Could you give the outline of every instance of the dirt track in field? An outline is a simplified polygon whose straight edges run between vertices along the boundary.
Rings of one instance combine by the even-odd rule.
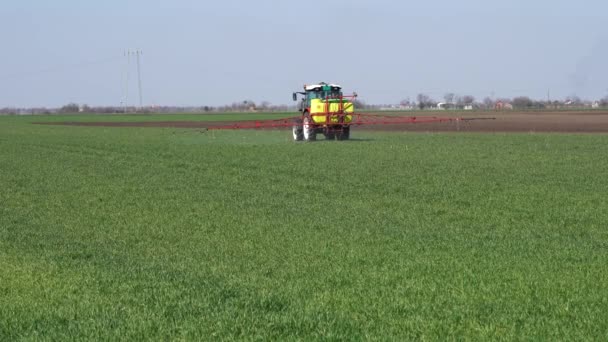
[[[466,118],[496,118],[492,120],[485,119],[468,121],[433,123],[402,124],[363,126],[354,127],[355,130],[376,131],[405,131],[428,132],[542,132],[569,133],[608,133],[608,111],[561,111],[557,112],[532,112],[528,113],[516,112],[478,112],[467,115],[467,113],[458,113],[459,116]],[[148,127],[191,128],[195,129],[208,128],[225,125],[232,125],[237,122],[163,121],[161,122],[82,122],[38,123],[42,124],[84,126],[125,127]],[[437,114],[437,116],[450,116],[448,111],[445,115]],[[412,115],[406,113],[402,115]]]

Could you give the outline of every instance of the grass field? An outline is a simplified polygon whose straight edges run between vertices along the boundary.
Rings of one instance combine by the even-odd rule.
[[[28,124],[32,121],[64,120],[51,117],[0,118],[0,340],[270,339],[385,340],[419,339],[430,340],[461,339],[608,340],[608,135],[474,134],[379,133],[353,131],[353,141],[341,142],[294,143],[286,131],[225,131],[209,132],[169,129],[43,126]],[[71,117],[75,120],[99,121],[99,117]]]

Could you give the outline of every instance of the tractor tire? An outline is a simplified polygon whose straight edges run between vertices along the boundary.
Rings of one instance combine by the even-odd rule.
[[[292,128],[292,132],[294,141],[301,141],[304,139],[303,128],[302,119],[295,119]]]
[[[345,140],[349,140],[350,138],[350,126],[345,126],[340,130],[338,130],[336,135],[337,139],[338,140],[342,141]]]
[[[303,119],[303,137],[305,141],[315,141],[316,139],[316,131],[311,119],[310,116],[305,116]]]
[[[332,128],[326,128],[325,132],[324,132],[326,140],[335,140],[336,136],[336,130]]]

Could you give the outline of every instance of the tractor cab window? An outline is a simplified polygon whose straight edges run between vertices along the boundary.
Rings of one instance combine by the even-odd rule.
[[[323,98],[329,98],[331,99],[340,98],[342,94],[342,92],[338,90],[331,90],[329,91],[324,91]]]
[[[306,95],[309,100],[316,99],[320,99],[324,100],[328,98],[331,99],[339,98],[342,94],[342,92],[338,90],[331,90],[327,91],[316,91],[310,92]]]
[[[320,92],[308,92],[307,97],[309,99],[314,99],[321,98],[320,96]]]

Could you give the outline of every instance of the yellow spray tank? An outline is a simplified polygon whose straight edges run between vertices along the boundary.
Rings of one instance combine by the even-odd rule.
[[[294,101],[297,101],[297,94],[304,95],[299,105],[299,110],[303,116],[295,122],[293,128],[293,137],[295,141],[304,140],[316,140],[316,134],[320,133],[330,140],[336,139],[341,140],[346,140],[350,138],[350,125],[354,111],[354,106],[353,101],[356,95],[345,96],[342,92],[342,87],[336,84],[329,84],[322,82],[316,84],[304,86],[304,92],[293,93]]]

